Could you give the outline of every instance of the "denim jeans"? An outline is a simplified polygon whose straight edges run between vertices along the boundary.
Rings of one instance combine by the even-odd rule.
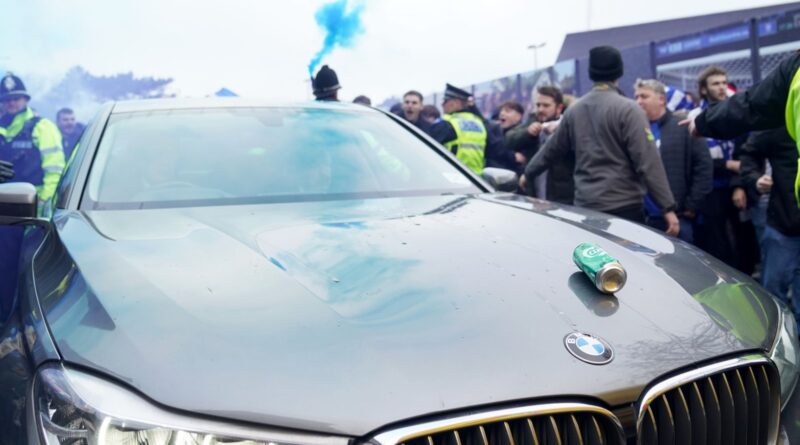
[[[791,287],[795,317],[800,321],[800,271],[798,267],[800,263],[800,237],[789,237],[782,234],[767,223],[763,236],[764,260],[762,276],[763,286],[769,291],[788,304],[789,300],[789,290]]]
[[[755,228],[758,242],[762,250],[761,260],[763,264],[764,258],[763,248],[764,240],[764,232],[766,225],[768,201],[769,201],[769,194],[765,194],[760,196],[756,206],[749,209],[749,213],[754,227]]]

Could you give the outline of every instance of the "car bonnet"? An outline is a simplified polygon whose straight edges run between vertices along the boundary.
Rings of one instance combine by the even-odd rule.
[[[635,401],[644,385],[668,371],[745,349],[762,349],[771,342],[776,309],[758,286],[690,246],[670,240],[647,228],[602,214],[512,197],[439,196],[331,202],[126,211],[71,212],[57,216],[58,236],[70,262],[57,292],[39,288],[48,322],[64,360],[108,373],[165,406],[221,417],[309,430],[360,435],[389,423],[421,415],[511,401],[587,397],[612,407]],[[572,262],[572,249],[581,242],[597,243],[623,264],[629,276],[626,286],[614,296],[601,295]],[[603,367],[583,362],[566,351],[565,337],[574,331],[601,337],[614,351],[614,359]]]

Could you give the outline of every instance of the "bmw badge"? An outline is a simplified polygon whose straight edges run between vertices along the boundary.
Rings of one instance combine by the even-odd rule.
[[[569,333],[563,340],[567,349],[571,354],[580,360],[593,365],[604,365],[612,361],[614,356],[612,348],[607,342],[600,338],[589,334],[577,332]]]

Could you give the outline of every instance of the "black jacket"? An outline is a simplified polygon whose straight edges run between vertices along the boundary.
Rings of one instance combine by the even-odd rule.
[[[511,150],[507,142],[507,137],[509,132],[519,127],[521,123],[507,129],[503,129],[498,123],[496,127],[487,127],[487,130],[494,133],[492,137],[502,136],[502,143],[495,142],[490,150],[487,142],[486,162],[486,167],[495,167],[508,169],[516,172],[518,175],[521,174],[524,166],[516,162],[515,151]],[[496,131],[499,127],[499,132]],[[490,124],[493,126],[496,124]]]
[[[420,116],[416,119],[418,120],[414,121],[408,120],[404,115],[400,117],[403,117],[407,121],[419,129],[428,134],[430,134],[431,128],[431,124],[426,120]]]
[[[515,153],[507,148],[504,141],[504,132],[501,126],[493,121],[484,121],[487,132],[487,141],[484,155],[486,167],[492,167],[503,168],[517,171],[517,164],[515,160]]]
[[[529,125],[537,121],[535,114],[531,114],[528,120],[523,123],[511,128],[505,132],[505,143],[507,148],[514,152],[519,152],[523,154],[527,160],[531,159],[539,149],[540,141],[538,137],[530,135],[527,130]]]
[[[574,203],[575,186],[574,181],[575,159],[575,153],[571,150],[561,158],[556,160],[552,163],[547,171],[546,186],[546,199],[552,201],[570,205]]]
[[[793,76],[800,66],[800,53],[795,53],[783,60],[776,69],[762,81],[744,92],[736,94],[727,100],[710,106],[695,119],[695,124],[698,132],[704,136],[720,139],[730,139],[744,134],[749,131],[785,127],[785,111],[787,99]]]
[[[554,160],[547,171],[545,199],[552,201],[572,205],[574,200],[574,178],[575,156],[571,151],[561,158]],[[541,132],[538,136],[529,135],[527,128],[533,123],[537,121],[535,113],[531,113],[527,121],[523,124],[514,127],[506,132],[505,139],[506,146],[509,150],[522,153],[529,162],[544,144],[548,136]],[[528,181],[528,189],[526,193],[535,197],[534,183],[536,178],[530,177]],[[525,165],[520,168],[520,174],[524,174]]]
[[[800,236],[800,212],[794,199],[794,183],[797,172],[798,153],[795,142],[791,138],[785,128],[753,133],[743,147],[740,158],[741,162],[741,175],[745,186],[751,191],[756,193],[756,182],[763,174],[763,165],[765,160],[769,161],[772,168],[773,185],[767,211],[767,221],[770,226],[787,236]]]
[[[658,121],[660,132],[660,150],[669,185],[679,211],[687,209],[697,211],[702,210],[702,204],[712,188],[712,161],[705,138],[692,138],[684,128],[678,125],[679,119],[668,110]]]

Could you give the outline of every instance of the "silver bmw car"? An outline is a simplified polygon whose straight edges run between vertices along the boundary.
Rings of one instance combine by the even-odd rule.
[[[87,128],[52,201],[38,209],[35,189],[27,184],[0,185],[0,224],[25,228],[18,291],[0,323],[0,443],[62,445],[160,444],[381,445],[777,444],[794,419],[781,415],[798,377],[798,331],[791,312],[756,283],[694,247],[623,219],[499,191],[515,180],[502,171],[488,170],[478,178],[441,146],[400,119],[377,110],[346,104],[275,105],[236,99],[128,101],[105,105]],[[625,269],[628,283],[612,295],[601,293],[572,260],[573,248],[583,242],[601,247]]]

